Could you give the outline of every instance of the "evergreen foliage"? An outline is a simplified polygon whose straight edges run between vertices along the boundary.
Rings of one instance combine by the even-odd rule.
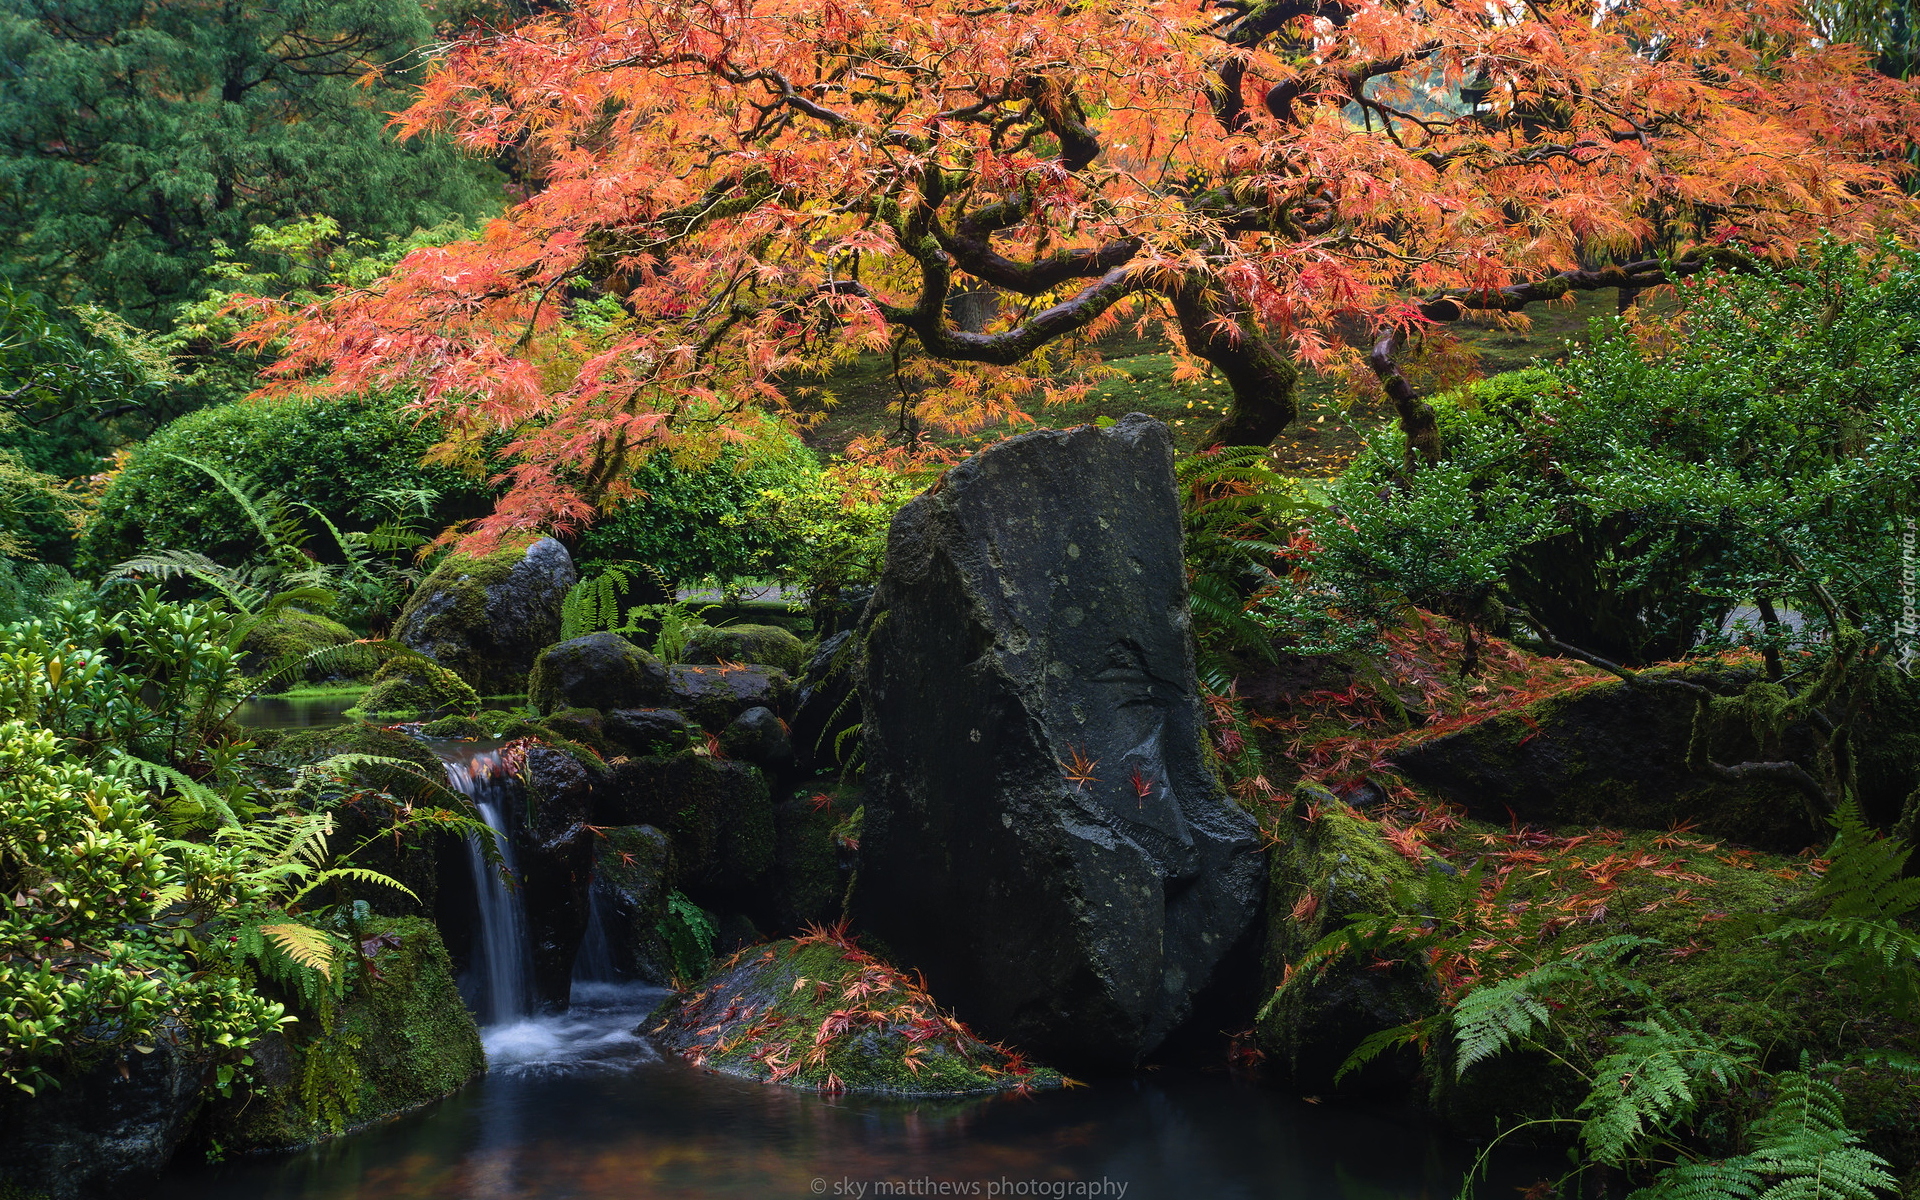
[[[156,327],[172,307],[207,291],[219,247],[245,245],[250,228],[318,210],[361,234],[399,233],[482,212],[498,203],[498,173],[429,137],[400,143],[385,125],[416,78],[416,52],[435,37],[426,9],[415,0],[289,0],[269,5],[100,0],[78,7],[60,0],[6,0],[0,17],[0,124],[0,234],[12,249],[6,272],[15,282],[65,302],[98,303]]]

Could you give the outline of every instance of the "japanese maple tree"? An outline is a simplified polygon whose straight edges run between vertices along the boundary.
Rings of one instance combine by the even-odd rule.
[[[456,429],[511,431],[512,489],[480,534],[579,522],[619,488],[633,457],[698,436],[734,436],[763,410],[784,411],[791,382],[861,351],[892,351],[922,370],[921,415],[946,427],[973,427],[1079,387],[1092,340],[1124,320],[1162,321],[1189,371],[1218,370],[1233,391],[1214,441],[1264,444],[1294,419],[1300,368],[1373,364],[1423,452],[1438,453],[1429,417],[1394,365],[1404,336],[1478,308],[1513,312],[1577,289],[1650,287],[1722,255],[1788,255],[1822,229],[1857,238],[1913,220],[1899,177],[1920,119],[1915,87],[1869,71],[1863,50],[1823,42],[1788,0],[1437,0],[1306,4],[1195,0],[594,0],[455,42],[399,123],[405,132],[440,129],[479,154],[512,145],[546,163],[546,185],[466,242],[415,252],[381,282],[264,320],[251,337],[285,345],[280,386],[352,388],[406,384]],[[954,296],[991,288],[1004,299],[986,324],[954,320]]]

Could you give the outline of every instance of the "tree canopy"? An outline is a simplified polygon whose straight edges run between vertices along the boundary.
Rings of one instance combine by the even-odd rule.
[[[1128,318],[1162,322],[1194,370],[1217,369],[1234,391],[1215,441],[1264,444],[1296,416],[1299,364],[1377,371],[1422,452],[1438,452],[1432,417],[1395,366],[1404,336],[1475,309],[1513,312],[1580,288],[1653,286],[1719,256],[1789,256],[1820,227],[1851,237],[1914,216],[1900,179],[1920,115],[1914,87],[1869,70],[1867,51],[1823,40],[1789,0],[1654,0],[1597,9],[1589,0],[1275,3],[1121,0],[1094,3],[881,0],[861,6],[805,0],[608,0],[465,36],[433,70],[401,125],[486,154],[517,145],[546,163],[546,185],[470,241],[414,252],[385,279],[260,323],[255,340],[285,339],[282,379],[344,390],[407,383],[451,424],[514,430],[512,488],[480,533],[584,520],[622,485],[631,456],[727,425],[745,406],[786,407],[794,378],[858,351],[890,350],[922,365],[926,420],[972,428],[1071,387],[1091,341]],[[955,322],[955,294],[987,288],[1007,298],[983,329]],[[618,316],[584,332],[574,313],[610,303]]]
[[[81,5],[52,0],[0,0],[0,234],[12,280],[64,303],[91,301],[156,325],[173,305],[202,293],[219,245],[245,246],[251,227],[316,212],[328,214],[354,234],[402,233],[495,206],[499,175],[489,164],[464,159],[435,138],[401,145],[385,127],[419,77],[418,50],[433,40],[434,30],[419,0],[285,0],[267,5],[221,0],[103,0]]]

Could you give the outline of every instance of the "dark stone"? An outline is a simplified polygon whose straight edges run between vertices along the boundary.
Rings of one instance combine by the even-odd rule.
[[[1465,808],[1471,816],[1496,823],[1663,828],[1689,820],[1704,834],[1779,853],[1795,853],[1819,840],[1800,792],[1774,781],[1723,782],[1688,770],[1686,758],[1696,710],[1693,698],[1675,689],[1638,690],[1622,682],[1606,681],[1538,701],[1517,710],[1422,742],[1389,755],[1389,761],[1410,780]],[[1723,764],[1744,761],[1759,752],[1744,730],[1726,729],[1712,737],[1712,757]],[[1740,691],[1748,676],[1691,672],[1689,678],[1730,694]],[[1811,763],[1814,749],[1804,732],[1788,731],[1787,757]]]
[[[651,825],[603,828],[594,849],[594,897],[608,942],[609,966],[615,979],[636,980],[659,986],[670,986],[673,973],[671,955],[659,930],[674,883],[675,871],[669,834]]]
[[[745,907],[774,860],[774,827],[769,787],[761,772],[749,764],[688,751],[673,755],[636,758],[614,766],[608,779],[597,791],[595,825],[652,825],[667,831],[673,840],[679,887],[703,907],[716,910]]]
[[[319,1014],[299,1005],[292,1038],[272,1033],[248,1050],[255,1061],[250,1086],[229,1097],[212,1097],[202,1120],[203,1134],[231,1153],[291,1149],[383,1121],[448,1096],[487,1070],[476,1022],[462,1003],[445,946],[433,924],[423,919],[372,920],[361,927],[363,953],[371,953],[369,981],[354,988],[332,1018],[332,1035],[323,1034]],[[352,1091],[332,1098],[349,1108],[345,1129],[335,1129],[309,1115],[301,1081],[315,1065],[318,1078],[349,1082]],[[351,1071],[339,1069],[346,1064],[313,1064],[310,1059],[316,1052],[350,1058]]]
[[[828,639],[842,632],[848,632],[856,627],[875,590],[872,586],[826,588],[812,598],[809,611],[815,634],[822,639]]]
[[[795,770],[803,777],[843,768],[843,752],[850,752],[850,745],[840,742],[841,733],[861,723],[862,715],[857,689],[859,644],[850,629],[824,640],[802,672],[797,688],[795,713],[790,735],[796,757]]]
[[[525,775],[531,818],[520,831],[519,862],[523,900],[532,955],[535,998],[542,1007],[560,1009],[567,1007],[575,958],[588,924],[595,838],[588,822],[596,780],[579,758],[551,746],[535,745],[527,749]]]
[[[785,672],[771,667],[676,665],[669,669],[667,705],[684,713],[705,729],[719,731],[748,708],[765,707],[779,713],[791,712],[792,684]]]
[[[793,632],[778,626],[755,624],[736,624],[696,630],[688,639],[683,658],[686,663],[711,664],[723,661],[771,666],[790,673],[800,670],[807,658],[806,646]]]
[[[844,816],[825,794],[798,796],[774,806],[775,854],[770,880],[772,918],[780,930],[794,933],[811,924],[827,926],[840,917],[847,880],[842,872],[834,831]]]
[[[522,691],[537,654],[560,636],[562,600],[578,577],[566,549],[553,538],[542,538],[523,548],[509,548],[478,559],[451,554],[420,584],[395,625],[395,639],[455,672],[484,696]]]
[[[615,633],[598,632],[547,647],[534,664],[528,682],[529,700],[536,711],[544,715],[558,708],[581,707],[609,710],[653,705],[665,698],[668,688],[668,672],[658,659]]]
[[[684,715],[675,710],[662,708],[628,708],[609,711],[604,716],[603,732],[613,748],[632,757],[676,752],[688,748],[690,737],[697,729]]]
[[[783,770],[792,764],[794,753],[787,726],[767,707],[753,707],[740,714],[721,732],[720,741],[724,753],[729,757],[751,762],[771,771]]]
[[[883,580],[867,613],[863,704],[868,786],[855,916],[984,1034],[1069,1066],[1134,1066],[1169,1034],[1254,917],[1264,889],[1264,867],[1252,819],[1229,803],[1201,756],[1203,726],[1194,683],[1181,529],[1169,435],[1161,423],[1133,414],[1106,430],[1043,431],[1006,440],[963,463],[894,518]]]
[[[557,710],[540,720],[538,724],[560,739],[586,747],[603,758],[610,751],[605,736],[605,722],[602,712],[592,708],[565,708]]]
[[[46,1195],[50,1200],[133,1195],[160,1173],[187,1134],[209,1060],[187,1046],[174,1044],[164,1031],[150,1039],[151,1054],[129,1049],[30,1098],[10,1088],[0,1098],[0,1194]]]
[[[1273,850],[1262,963],[1266,1002],[1259,1006],[1254,1035],[1270,1071],[1285,1085],[1310,1093],[1333,1092],[1333,1078],[1352,1050],[1371,1034],[1416,1020],[1434,1010],[1437,1001],[1423,967],[1406,962],[1381,970],[1370,955],[1346,955],[1282,990],[1278,987],[1311,947],[1358,915],[1394,913],[1395,891],[1419,879],[1418,869],[1388,844],[1380,829],[1323,788],[1302,783],[1282,821],[1280,840]],[[1342,1094],[1391,1092],[1407,1085],[1419,1064],[1417,1053],[1383,1055],[1364,1071],[1342,1082]]]

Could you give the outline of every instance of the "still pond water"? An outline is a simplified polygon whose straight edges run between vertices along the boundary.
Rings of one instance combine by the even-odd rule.
[[[154,1197],[159,1200],[797,1200],[813,1196],[936,1195],[926,1181],[957,1183],[960,1196],[1102,1195],[1134,1200],[1439,1200],[1454,1195],[1473,1148],[1437,1136],[1403,1110],[1361,1111],[1312,1105],[1277,1090],[1216,1075],[1163,1072],[1030,1097],[940,1101],[818,1096],[716,1076],[661,1057],[630,1031],[662,992],[600,992],[560,1018],[535,1019],[486,1030],[491,1073],[449,1101],[327,1145],[294,1154],[175,1169]],[[1510,1160],[1479,1188],[1482,1197],[1510,1196],[1552,1165]],[[882,1181],[918,1190],[881,1190]]]

